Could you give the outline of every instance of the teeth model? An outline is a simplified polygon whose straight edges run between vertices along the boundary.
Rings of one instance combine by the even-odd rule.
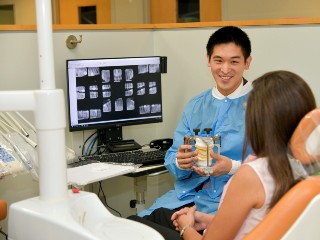
[[[212,151],[212,150],[214,146],[213,142],[211,138],[206,139],[200,138],[196,138],[196,145],[195,143],[196,150],[198,153],[198,163],[197,161],[198,166],[202,166],[205,167],[207,166],[207,158],[208,160],[209,158],[211,163],[210,151]]]

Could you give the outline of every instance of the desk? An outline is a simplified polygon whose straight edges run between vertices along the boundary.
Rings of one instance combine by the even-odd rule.
[[[118,165],[103,163],[92,163],[76,167],[71,167],[67,169],[68,177],[68,184],[76,186],[83,186],[95,182],[101,181],[110,178],[118,176],[125,176],[134,178],[134,190],[136,193],[136,199],[131,201],[129,205],[133,208],[136,208],[137,213],[145,209],[145,193],[147,189],[147,177],[151,177],[160,175],[168,172],[163,164],[158,164],[152,165],[142,166],[136,169],[132,166],[126,166]],[[104,171],[97,171],[94,167],[101,165],[106,165],[109,167]]]
[[[87,164],[75,167],[72,166],[73,164],[68,165],[67,171],[68,179],[68,185],[78,185],[83,186],[95,182],[118,176],[139,177],[144,176],[148,176],[150,177],[160,175],[166,173],[167,171],[163,164],[159,164],[143,166],[136,168],[133,166],[128,165],[123,165],[111,164],[99,162]],[[104,165],[107,168],[103,168]]]
[[[135,171],[135,166],[126,166],[98,162],[76,167],[72,167],[67,169],[67,179],[68,185],[80,186],[84,186],[92,183],[104,180],[110,178],[123,175],[131,172]]]
[[[139,168],[135,171],[125,175],[126,176],[130,177],[134,177],[134,189],[136,193],[136,200],[131,201],[130,203],[131,207],[136,208],[137,212],[138,213],[144,210],[145,208],[145,197],[144,193],[146,192],[147,188],[147,177],[159,176],[160,175],[168,172],[168,171],[163,164],[155,164],[157,165],[143,166]]]
[[[156,165],[142,166],[134,171],[127,174],[125,174],[125,176],[132,177],[149,176],[154,176],[162,174],[166,172],[168,172],[163,164],[154,164]]]

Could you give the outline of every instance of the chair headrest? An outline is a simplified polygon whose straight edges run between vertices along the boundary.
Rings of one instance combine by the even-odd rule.
[[[298,125],[292,136],[290,143],[290,147],[292,152],[295,159],[300,161],[304,165],[312,164],[319,160],[320,160],[320,108],[316,108],[304,116]]]

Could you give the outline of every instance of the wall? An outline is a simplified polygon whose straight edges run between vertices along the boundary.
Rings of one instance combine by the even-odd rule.
[[[53,35],[55,62],[56,87],[66,90],[66,59],[79,58],[112,57],[155,55],[168,56],[168,73],[162,75],[162,83],[164,119],[163,123],[124,127],[123,131],[125,139],[133,138],[142,145],[156,138],[171,137],[174,130],[180,118],[183,108],[190,97],[212,86],[213,82],[207,63],[205,55],[205,47],[208,37],[218,28],[199,28],[144,30],[127,30],[55,31]],[[251,38],[253,51],[252,55],[253,59],[251,68],[245,75],[250,81],[268,71],[283,69],[293,71],[306,79],[312,88],[316,96],[318,107],[320,103],[320,95],[318,89],[320,89],[318,58],[320,54],[320,25],[285,25],[277,26],[242,27]],[[35,31],[0,31],[0,90],[6,90],[39,89],[39,74],[37,50],[37,36]],[[133,179],[126,177],[119,177],[102,182],[110,205],[121,212],[124,217],[134,213],[134,209],[130,209],[128,199],[135,198],[133,187]],[[29,175],[10,176],[0,181],[0,197],[7,199],[9,204],[38,194],[38,185]],[[147,207],[158,196],[172,187],[172,178],[168,174],[155,178],[148,178]],[[79,153],[84,141],[90,132],[69,133],[66,129],[67,145]],[[64,43],[69,34],[77,35],[83,34],[83,41],[73,50],[68,49]],[[24,113],[29,120],[33,121],[31,113]]]
[[[149,13],[150,5],[149,0],[134,0],[136,1],[128,0],[113,0],[111,3],[111,19],[112,17],[111,23],[124,24],[150,23],[150,11]]]
[[[320,46],[318,43],[320,39],[320,25],[289,25],[287,26],[250,26],[242,27],[243,30],[247,32],[251,40],[252,46],[252,54],[253,60],[251,64],[250,70],[245,73],[247,79],[252,80],[268,71],[281,69],[293,71],[305,78],[312,88],[316,97],[318,106],[320,103],[320,95],[318,91],[320,84],[317,71],[318,65],[317,57],[320,52]],[[170,109],[175,109],[175,111],[170,111],[168,118],[177,121],[180,117],[182,109],[187,99],[211,85],[213,81],[205,57],[205,49],[206,41],[216,28],[198,28],[196,29],[179,29],[159,30],[155,31],[155,53],[168,56],[168,74],[164,78],[165,90],[171,100]]]
[[[271,0],[267,1],[245,0],[221,0],[222,6],[221,10],[222,16],[222,21],[239,20],[277,19],[290,18],[313,18],[320,17],[318,9],[320,8],[320,2],[317,0],[293,0],[287,1]],[[123,23],[127,24],[136,23],[150,23],[150,14],[149,10],[150,4],[150,0],[112,0],[111,12],[112,18],[112,23]],[[0,4],[15,4],[16,24],[36,24],[35,9],[35,0],[1,0]],[[54,23],[58,23],[59,10],[57,0],[52,1],[53,9]]]
[[[66,90],[66,59],[79,58],[109,57],[138,56],[149,56],[154,54],[154,40],[153,31],[149,30],[132,30],[122,31],[112,30],[110,31],[83,31],[79,32],[71,31],[57,31],[53,35],[55,62],[55,67],[56,87]],[[36,32],[8,32],[2,31],[0,34],[0,74],[1,78],[0,85],[0,90],[30,90],[39,88],[39,73],[37,47],[37,37]],[[129,207],[129,199],[135,199],[133,178],[123,177],[118,177],[107,183],[103,183],[107,197],[109,205],[120,211],[123,216],[127,216],[135,213],[135,210]],[[9,204],[27,198],[38,195],[38,184],[28,175],[8,176],[0,182],[0,194],[1,198],[7,199]],[[165,122],[163,123],[142,125],[142,126],[125,127],[123,130],[124,138],[128,139],[133,138],[142,145],[150,142],[150,140],[157,138],[170,137],[174,128],[165,128]],[[166,175],[151,178],[147,181],[150,182],[147,197],[148,207],[156,197],[172,187],[172,179]],[[70,133],[66,130],[67,145],[74,148],[80,154],[82,145],[86,137],[90,135],[90,132],[84,132]],[[65,44],[65,39],[71,34],[78,35],[83,34],[83,42],[78,47],[73,50],[68,49]],[[34,116],[30,113],[23,113],[32,123]],[[165,104],[164,108],[168,108],[168,103],[165,99]]]
[[[135,24],[142,23],[150,23],[150,16],[149,10],[150,6],[149,0],[112,0],[111,7],[112,23],[117,23],[119,24],[124,23],[128,24],[135,23]],[[14,5],[15,24],[36,24],[36,4],[35,0],[1,0],[0,5]],[[52,9],[53,23],[59,23],[59,5],[58,0],[52,0]]]
[[[36,17],[35,0],[1,0],[0,4],[3,5],[14,5],[14,12],[15,24],[35,24],[36,22]]]

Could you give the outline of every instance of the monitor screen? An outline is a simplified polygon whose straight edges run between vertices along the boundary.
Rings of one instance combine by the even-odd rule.
[[[73,59],[67,60],[68,109],[69,111],[69,131],[75,131],[97,129],[120,126],[161,122],[163,118],[162,113],[161,72],[160,65],[161,57],[153,56],[151,57],[109,58],[89,59]]]

